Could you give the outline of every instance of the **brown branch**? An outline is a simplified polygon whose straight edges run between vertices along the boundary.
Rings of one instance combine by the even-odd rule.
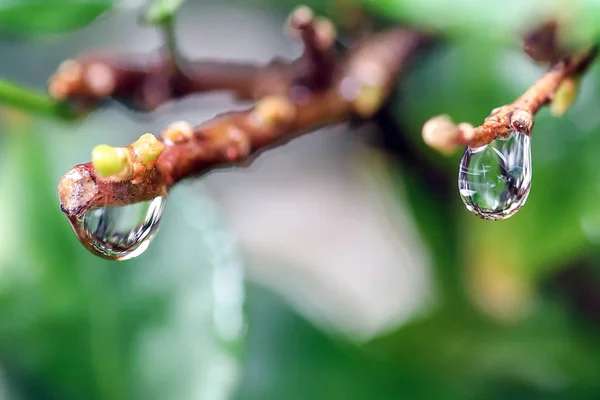
[[[50,79],[48,92],[57,99],[68,99],[73,102],[94,102],[109,97],[132,105],[141,110],[149,111],[170,100],[194,93],[218,91],[230,91],[240,99],[256,99],[266,95],[279,93],[288,88],[295,73],[293,66],[278,59],[264,67],[249,64],[206,60],[185,62],[175,70],[168,54],[162,50],[149,57],[137,57],[132,55],[96,52],[82,56],[77,59],[64,62]],[[271,81],[264,80],[267,75]]]
[[[583,73],[589,66],[596,55],[596,48],[560,58],[550,69],[521,96],[512,103],[494,109],[481,126],[475,127],[467,123],[463,123],[456,125],[446,116],[434,117],[423,126],[423,137],[426,143],[442,151],[450,151],[460,146],[467,146],[475,148],[488,144],[497,137],[505,137],[514,131],[530,136],[534,122],[534,116],[541,107],[553,101],[558,90],[564,82]]]
[[[404,68],[409,57],[417,48],[423,38],[419,33],[405,29],[393,29],[386,32],[370,36],[360,43],[345,57],[335,60],[329,85],[319,87],[312,78],[313,85],[306,86],[301,95],[295,90],[299,77],[307,77],[299,66],[305,65],[306,51],[303,59],[289,64],[273,63],[262,69],[245,66],[212,65],[216,68],[208,68],[203,64],[202,78],[188,83],[199,88],[221,88],[227,85],[242,97],[261,98],[254,106],[246,110],[224,113],[194,128],[184,123],[174,124],[160,136],[166,146],[151,169],[144,165],[130,146],[133,174],[124,178],[102,178],[90,163],[77,166],[64,176],[59,185],[59,191],[62,209],[71,219],[97,207],[129,204],[149,199],[163,193],[180,180],[190,177],[202,175],[214,169],[235,164],[246,164],[265,149],[284,143],[297,136],[325,125],[348,121],[355,113],[365,118],[373,115],[383,103],[392,89],[397,75]],[[129,87],[121,80],[120,74],[114,88]],[[309,58],[314,63],[321,59],[311,50]],[[234,79],[225,79],[226,72],[234,72]],[[191,79],[188,71],[185,79]],[[187,90],[195,91],[184,85]]]
[[[312,89],[319,89],[327,87],[331,82],[333,76],[335,64],[335,57],[332,51],[332,47],[335,41],[336,35],[336,31],[333,25],[329,20],[322,18],[315,18],[311,9],[305,6],[300,6],[291,14],[288,23],[289,29],[292,36],[300,39],[304,44],[304,53],[300,65],[301,70],[297,77],[297,82]]]
[[[256,100],[268,95],[287,95],[291,89],[300,94],[307,91],[302,89],[317,90],[327,87],[331,82],[336,61],[333,46],[336,34],[335,29],[329,20],[314,17],[310,8],[300,6],[291,13],[289,20],[290,33],[304,43],[304,54],[296,60],[289,62],[277,59],[264,67],[245,63],[222,62],[209,60],[189,61],[178,57],[177,63],[173,60],[171,51],[163,49],[149,56],[138,56],[105,52],[94,52],[63,63],[49,81],[49,93],[59,100],[68,99],[86,104],[95,104],[101,99],[109,97],[145,111],[150,111],[168,101],[195,93],[217,91],[231,91],[238,99]]]

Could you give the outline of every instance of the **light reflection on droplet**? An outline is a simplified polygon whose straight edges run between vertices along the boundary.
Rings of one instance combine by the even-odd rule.
[[[159,196],[151,200],[123,206],[105,207],[90,210],[82,216],[69,218],[78,238],[86,248],[96,255],[110,260],[124,261],[141,255],[148,247],[158,231],[160,221],[164,208],[166,197]]]
[[[473,149],[467,148],[461,159],[458,182],[460,196],[467,209],[481,218],[494,220],[507,219],[516,213],[525,203],[530,192],[532,174],[530,137],[516,132],[512,132],[507,138],[498,138],[488,145]]]

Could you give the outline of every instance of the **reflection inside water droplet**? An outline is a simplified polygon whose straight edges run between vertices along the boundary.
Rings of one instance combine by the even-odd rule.
[[[508,218],[515,214],[525,203],[530,192],[532,174],[530,137],[516,132],[512,132],[507,138],[498,138],[488,145],[473,149],[467,148],[461,160],[458,183],[460,196],[468,210],[482,218],[495,220]]]
[[[145,251],[158,231],[160,221],[164,208],[166,198],[159,196],[151,200],[124,206],[106,207],[90,210],[81,217],[72,217],[71,223],[79,239],[86,248],[95,254],[107,259],[123,261],[139,256]]]

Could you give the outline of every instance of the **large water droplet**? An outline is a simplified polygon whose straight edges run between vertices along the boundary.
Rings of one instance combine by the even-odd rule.
[[[159,196],[151,200],[123,206],[106,207],[90,210],[81,217],[73,217],[71,222],[80,241],[93,253],[107,259],[123,261],[136,257],[143,253],[148,247],[158,230],[165,203],[166,198]]]
[[[460,195],[467,209],[481,218],[495,220],[506,219],[512,216],[525,204],[530,190],[532,174],[530,137],[516,132],[512,132],[507,138],[498,138],[488,145],[473,149],[467,148],[464,153],[460,165],[458,183]]]

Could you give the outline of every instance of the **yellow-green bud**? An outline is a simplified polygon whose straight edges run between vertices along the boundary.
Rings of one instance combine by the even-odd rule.
[[[136,140],[131,146],[134,152],[140,161],[147,166],[148,166],[154,163],[165,147],[165,145],[157,139],[154,135],[150,133],[146,133]]]
[[[172,145],[185,142],[192,138],[194,134],[193,127],[188,123],[184,121],[179,121],[170,125],[161,135],[162,138],[166,145]]]
[[[552,115],[559,117],[565,114],[574,102],[578,92],[580,80],[579,76],[575,76],[571,77],[568,77],[562,81],[560,85],[556,91],[551,103],[550,108]]]
[[[365,118],[373,116],[383,104],[385,98],[385,94],[383,86],[377,85],[368,85],[366,84],[361,87],[360,91],[353,101],[353,106],[356,113],[362,117]]]
[[[281,96],[269,96],[260,100],[256,105],[251,117],[254,123],[258,126],[271,129],[282,123],[289,123],[296,117],[296,106],[287,97]]]
[[[103,144],[95,147],[92,151],[92,163],[96,171],[100,176],[107,177],[113,176],[119,174],[126,169],[129,163],[128,151],[124,148],[118,148]]]

